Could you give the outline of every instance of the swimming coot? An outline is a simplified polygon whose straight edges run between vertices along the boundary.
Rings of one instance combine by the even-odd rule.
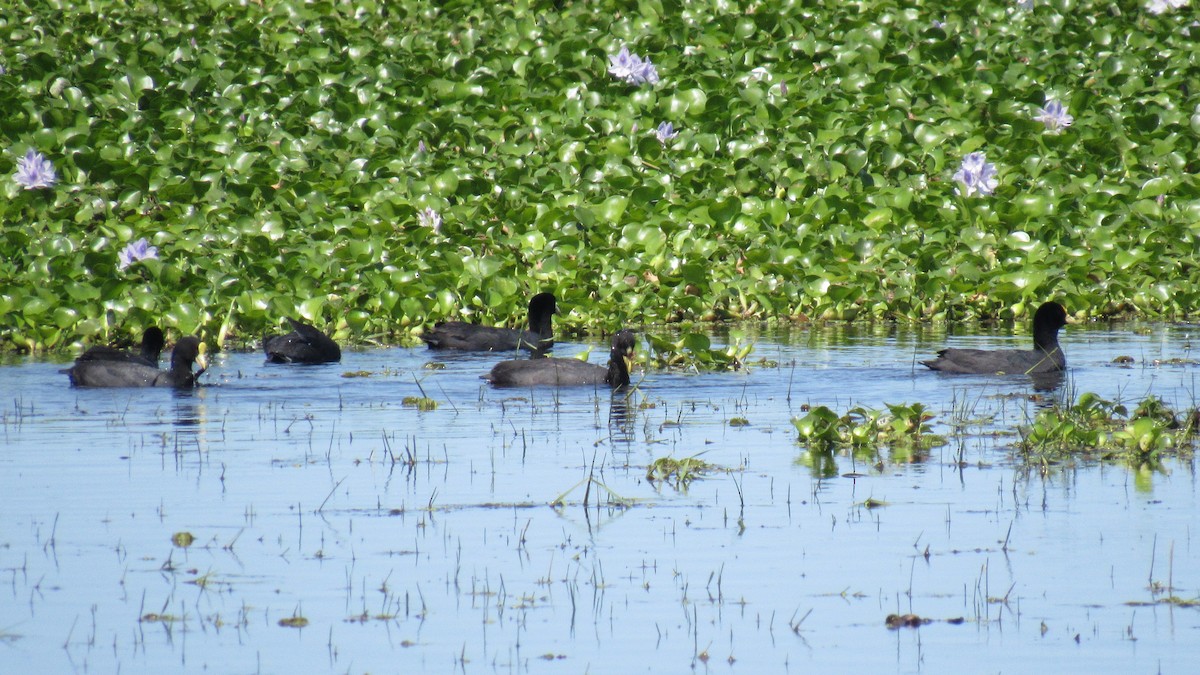
[[[1033,350],[990,350],[950,348],[939,351],[936,359],[921,362],[931,369],[949,373],[995,374],[1033,374],[1060,371],[1066,369],[1066,360],[1058,341],[1058,332],[1067,322],[1067,312],[1058,302],[1046,302],[1036,310],[1033,320],[1034,346]]]
[[[265,337],[263,343],[268,362],[273,363],[293,363],[314,364],[336,362],[340,361],[341,351],[336,342],[319,330],[298,320],[287,317],[294,331],[283,335]]]
[[[135,353],[101,345],[91,347],[80,355],[75,361],[94,361],[98,360],[115,361],[125,361],[137,363],[157,368],[161,352],[165,345],[165,338],[163,332],[157,327],[150,327],[144,331],[140,352]]]
[[[107,360],[80,360],[64,372],[68,373],[72,385],[80,387],[168,387],[189,388],[195,386],[197,378],[205,371],[207,364],[204,345],[195,337],[189,336],[179,340],[172,352],[170,369],[164,370],[133,361]],[[200,369],[193,373],[192,368],[194,363],[199,363]]]
[[[608,367],[587,363],[576,358],[531,358],[527,360],[513,360],[503,361],[495,365],[489,374],[480,376],[495,386],[518,387],[551,386],[607,385],[615,389],[627,386],[630,382],[630,369],[636,342],[633,330],[624,329],[613,336]]]
[[[557,313],[556,299],[552,293],[544,292],[536,295],[530,300],[528,316],[529,330],[492,327],[456,321],[437,323],[434,328],[420,336],[432,349],[443,349],[467,351],[509,351],[523,349],[538,353],[546,353],[553,345],[552,316]]]

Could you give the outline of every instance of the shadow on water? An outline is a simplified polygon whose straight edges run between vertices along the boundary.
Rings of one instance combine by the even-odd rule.
[[[1047,405],[1074,402],[1083,391],[1128,404],[1153,394],[1179,410],[1197,406],[1192,326],[1069,327],[1062,340],[1072,365],[1066,376],[945,376],[918,365],[941,347],[1025,348],[1027,327],[1002,325],[974,331],[890,325],[798,325],[715,327],[713,341],[754,343],[748,367],[736,373],[640,372],[636,389],[497,390],[478,379],[506,354],[444,354],[423,349],[347,349],[340,364],[266,367],[260,353],[217,354],[199,390],[71,390],[57,362],[8,356],[0,367],[0,492],[6,496],[0,540],[0,662],[15,673],[78,670],[190,671],[313,670],[398,671],[461,670],[625,672],[653,667],[677,673],[720,661],[755,672],[844,669],[850,644],[857,667],[873,670],[947,670],[986,662],[995,670],[1043,669],[1124,672],[1152,663],[1165,671],[1186,671],[1200,657],[1197,573],[1185,564],[1199,506],[1190,453],[1159,472],[1091,460],[1031,466],[1014,451],[1020,428]],[[820,405],[837,413],[915,403],[923,405],[944,444],[817,449],[800,446],[793,421]],[[660,458],[702,458],[706,470],[686,482],[648,481],[647,469]],[[930,620],[919,627],[888,630],[887,615]],[[555,356],[578,355],[587,345],[559,344]],[[415,397],[434,398],[436,409],[418,409]],[[607,356],[598,339],[591,360]]]

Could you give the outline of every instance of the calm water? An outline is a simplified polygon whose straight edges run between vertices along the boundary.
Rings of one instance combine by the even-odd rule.
[[[1140,477],[1123,465],[1078,464],[1045,472],[1025,469],[1013,455],[1014,432],[1044,401],[1088,391],[1131,403],[1153,393],[1179,409],[1196,406],[1197,366],[1156,364],[1154,360],[1190,359],[1196,325],[1070,326],[1062,337],[1072,370],[1058,390],[1036,393],[1029,379],[938,375],[913,364],[940,346],[1025,347],[1030,338],[1003,330],[947,337],[943,330],[883,327],[799,328],[746,333],[758,357],[778,363],[729,374],[647,373],[627,405],[593,389],[496,391],[477,379],[498,357],[433,354],[422,348],[348,351],[340,365],[310,367],[266,366],[258,354],[219,354],[198,392],[71,389],[58,361],[11,359],[0,368],[0,667],[3,672],[652,672],[946,671],[987,671],[1191,672],[1200,660],[1200,609],[1157,604],[1151,583],[1187,600],[1200,596],[1200,567],[1192,539],[1198,492],[1194,464],[1172,461],[1167,472]],[[813,470],[790,422],[807,405],[882,407],[883,403],[921,402],[937,414],[935,430],[946,434],[955,417],[973,420],[966,432],[924,457],[837,458],[832,471]],[[646,467],[657,458],[695,455],[724,469],[681,489],[646,481]],[[909,611],[934,621],[918,629],[888,630],[885,616]],[[421,412],[402,401],[423,392],[441,405]],[[1110,365],[1122,354],[1137,360],[1131,369]],[[172,542],[178,532],[195,537],[188,548]],[[293,616],[308,620],[303,628],[280,624]]]

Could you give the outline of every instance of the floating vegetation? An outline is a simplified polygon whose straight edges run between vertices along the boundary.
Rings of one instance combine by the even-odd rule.
[[[372,376],[372,372],[365,370],[358,370],[356,371],[347,371],[342,373],[341,377],[346,378],[364,378]]]
[[[662,368],[701,371],[740,370],[745,363],[745,359],[753,349],[753,344],[744,344],[739,336],[732,343],[723,349],[712,347],[712,343],[708,336],[697,333],[686,333],[679,339],[673,342],[659,336],[648,334],[648,339],[650,344],[649,357],[654,364]]]
[[[174,623],[180,621],[179,617],[173,615],[156,613],[151,612],[140,617],[140,621],[144,623]]]
[[[917,628],[934,622],[934,619],[932,619],[909,613],[910,614],[889,614],[885,620],[885,624],[889,629],[910,628]],[[966,621],[962,616],[943,620],[947,623],[954,625],[964,624]]]
[[[592,504],[601,505],[600,494],[607,495],[607,501],[603,503],[608,506],[625,507],[632,505],[632,501],[620,495],[590,473],[586,477],[553,499],[550,503],[551,507],[560,508],[567,505],[566,498],[581,485],[585,486],[582,505],[586,507]],[[594,485],[597,489],[597,494],[593,497],[591,493]]]
[[[178,532],[172,535],[171,540],[173,545],[179,548],[188,548],[194,543],[195,538],[191,533],[184,531]]]
[[[211,573],[207,573],[185,582],[199,587],[200,588],[206,588],[214,582],[214,580]]]
[[[890,629],[896,629],[904,627],[919,627],[927,624],[932,623],[932,619],[924,618],[914,614],[905,614],[901,615],[895,614],[891,614],[886,617],[885,622],[886,626]]]
[[[1152,361],[1154,366],[1163,366],[1167,365],[1174,366],[1189,366],[1200,365],[1200,362],[1193,359],[1180,358],[1176,357],[1175,358],[1163,359],[1156,359]]]
[[[372,615],[365,611],[362,614],[348,617],[343,621],[347,623],[353,623],[364,624],[372,621],[385,622],[393,621],[397,619],[397,615],[393,614],[378,614]]]
[[[750,426],[750,421],[743,417],[734,417],[729,420],[729,425],[732,427],[741,427]]]
[[[425,397],[407,396],[402,399],[402,405],[406,407],[414,407],[421,411],[429,411],[436,410],[439,404],[437,400],[431,398]]]
[[[283,627],[298,628],[306,627],[309,623],[308,619],[302,616],[296,615],[278,620],[278,625]]]
[[[1066,407],[1058,406],[1040,411],[1029,426],[1021,429],[1020,451],[1025,460],[1045,465],[1061,463],[1077,456],[1094,457],[1103,460],[1125,461],[1136,469],[1160,470],[1164,455],[1190,455],[1194,453],[1197,428],[1197,413],[1178,414],[1157,397],[1151,396],[1139,403],[1132,412],[1124,405],[1106,400],[1093,393],[1083,393],[1075,404]]]
[[[804,417],[793,419],[793,423],[799,434],[799,442],[815,450],[829,450],[837,448],[876,449],[881,446],[910,448],[925,450],[945,444],[947,440],[942,436],[933,434],[927,422],[934,417],[921,403],[908,404],[886,404],[887,411],[856,407],[841,415],[824,406],[810,407]]]
[[[694,456],[680,459],[670,457],[662,457],[657,459],[649,465],[646,475],[647,480],[654,482],[661,482],[672,483],[677,487],[686,486],[694,479],[702,477],[704,473],[715,470],[716,466]]]
[[[1188,608],[1195,608],[1200,607],[1200,597],[1188,599],[1172,595],[1149,601],[1131,601],[1125,602],[1126,606],[1139,607],[1151,607],[1157,605],[1167,605]]]

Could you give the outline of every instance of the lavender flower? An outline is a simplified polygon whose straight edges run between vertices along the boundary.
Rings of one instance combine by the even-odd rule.
[[[1067,113],[1066,107],[1057,100],[1050,99],[1044,108],[1039,108],[1039,115],[1034,118],[1042,122],[1048,131],[1057,132],[1069,126],[1073,123],[1073,116]]]
[[[638,56],[631,54],[627,46],[623,46],[617,54],[609,57],[610,65],[608,72],[618,79],[628,82],[632,82],[635,76],[635,72],[639,71],[641,67],[641,60]]]
[[[442,222],[441,216],[431,207],[427,207],[417,213],[418,224],[423,227],[427,227],[436,233],[440,233],[440,229]]]
[[[655,67],[649,58],[643,59],[635,54],[631,53],[627,46],[623,46],[618,54],[609,57],[610,65],[608,72],[618,79],[630,84],[639,85],[646,83],[653,85],[658,83],[660,79]]]
[[[640,77],[642,81],[651,85],[659,84],[660,78],[655,67],[648,57],[643,62],[642,70],[640,74]]]
[[[678,135],[678,131],[674,129],[673,124],[669,122],[662,122],[653,133],[664,146],[669,140],[673,139]]]
[[[119,262],[118,269],[123,270],[127,268],[132,264],[141,260],[154,259],[158,259],[158,251],[156,246],[150,246],[147,238],[141,238],[136,241],[129,243],[118,255]]]
[[[18,170],[14,177],[15,181],[27,190],[43,188],[51,188],[57,181],[56,173],[50,161],[41,154],[30,148],[24,158],[18,160]]]
[[[959,181],[965,189],[965,196],[971,196],[976,193],[984,195],[991,194],[997,186],[995,165],[987,162],[984,152],[972,152],[963,158],[961,168],[953,176],[954,180]],[[960,194],[964,193],[956,188],[956,192]]]

